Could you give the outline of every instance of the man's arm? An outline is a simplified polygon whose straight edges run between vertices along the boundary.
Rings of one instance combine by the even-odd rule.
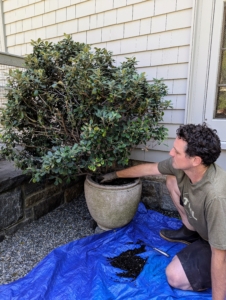
[[[101,175],[102,178],[101,183],[102,183],[113,180],[113,179],[118,178],[132,178],[146,176],[155,175],[159,175],[161,174],[158,169],[158,163],[145,163],[147,164],[142,164],[132,167],[122,170],[115,172],[109,173],[102,176]]]
[[[122,170],[116,172],[118,178],[131,178],[138,177],[155,175],[159,175],[161,174],[158,169],[158,163],[145,163],[147,164],[142,164],[138,165]]]
[[[225,300],[226,298],[226,250],[221,250],[211,247],[212,252],[211,265],[212,288],[212,299],[215,300]]]

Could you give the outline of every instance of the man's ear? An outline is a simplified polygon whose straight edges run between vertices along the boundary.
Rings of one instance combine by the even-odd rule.
[[[194,166],[198,166],[198,165],[202,164],[202,158],[198,156],[196,156],[195,155],[194,160],[193,162]]]

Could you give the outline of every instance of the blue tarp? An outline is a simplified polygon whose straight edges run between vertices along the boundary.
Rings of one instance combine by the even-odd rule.
[[[181,226],[180,220],[167,217],[159,213],[149,210],[141,203],[133,220],[126,226],[119,229],[97,234],[69,243],[54,250],[47,256],[26,276],[12,283],[0,286],[0,300],[33,300],[37,299],[50,300],[76,300],[119,300],[126,299],[141,300],[156,299],[154,300],[171,299],[211,299],[211,290],[197,293],[188,291],[183,291],[171,288],[166,281],[165,269],[175,254],[186,245],[178,243],[172,243],[162,239],[159,235],[160,228],[169,228],[176,229]],[[134,280],[127,278],[121,278],[115,274],[123,271],[113,267],[107,258],[117,256],[124,251],[138,247],[137,243],[140,239],[146,246],[146,252],[138,255],[144,258],[148,258],[142,271],[138,277]],[[153,250],[151,246],[156,247],[168,253],[170,257],[166,257]]]

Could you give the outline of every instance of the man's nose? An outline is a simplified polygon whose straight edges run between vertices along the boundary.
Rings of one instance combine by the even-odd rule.
[[[174,156],[174,153],[173,148],[172,148],[169,153],[170,156]]]

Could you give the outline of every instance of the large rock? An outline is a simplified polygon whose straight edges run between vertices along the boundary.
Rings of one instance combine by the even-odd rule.
[[[21,189],[20,188],[16,188],[16,189],[0,194],[0,230],[5,228],[12,224],[17,222],[19,219],[23,217],[23,205]]]

